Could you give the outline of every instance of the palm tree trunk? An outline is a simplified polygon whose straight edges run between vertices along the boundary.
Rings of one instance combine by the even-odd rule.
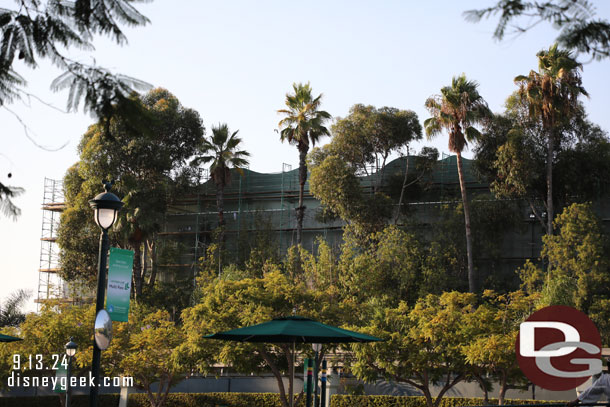
[[[473,264],[472,243],[470,220],[470,214],[464,177],[461,156],[461,152],[456,152],[457,160],[457,166],[464,211],[466,238],[467,258],[468,266],[468,274],[469,292],[476,293],[476,278]]]
[[[553,169],[553,153],[554,143],[553,130],[551,129],[548,134],[547,157],[546,169],[547,171],[547,235],[553,235],[553,187],[552,183]]]
[[[406,189],[407,185],[409,168],[409,148],[407,145],[406,151],[407,149],[407,153],[405,158],[406,160],[405,172],[404,175],[403,182],[399,199],[398,205],[395,216],[394,223],[396,225],[398,221],[402,208],[402,204],[404,196],[404,193]]]
[[[309,146],[305,144],[299,144],[298,148],[299,150],[299,201],[296,214],[297,218],[297,244],[300,245],[302,241],[302,234],[304,214],[305,209],[303,201],[304,189],[305,184],[307,180],[307,169],[306,158]]]
[[[225,226],[224,215],[224,184],[220,182],[216,184],[216,197],[219,220],[218,248],[218,275],[220,278],[222,267],[222,256],[224,245]]]
[[[132,248],[134,252],[133,265],[133,272],[134,298],[137,302],[141,297],[143,289],[143,277],[141,255],[141,242],[140,241],[132,243]]]
[[[224,188],[221,183],[217,183],[219,184],[216,184],[216,198],[217,208],[219,220],[219,227],[225,226],[224,225]]]

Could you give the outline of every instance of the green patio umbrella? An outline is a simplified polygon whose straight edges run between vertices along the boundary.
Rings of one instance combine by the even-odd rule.
[[[294,388],[295,343],[345,343],[382,341],[382,339],[372,336],[324,324],[314,320],[298,316],[289,316],[274,319],[270,321],[259,324],[204,336],[205,338],[245,342],[270,343],[293,343],[293,367],[290,379],[290,387]],[[292,407],[294,402],[293,394],[290,394],[290,406]]]
[[[1,334],[0,335],[0,342],[10,342],[22,340],[22,338],[15,337],[7,335]]]

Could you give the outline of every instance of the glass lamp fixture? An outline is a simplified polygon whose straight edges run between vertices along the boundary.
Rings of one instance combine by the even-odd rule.
[[[70,340],[65,346],[66,355],[69,357],[73,357],[76,353],[77,349],[77,344],[73,341],[73,337],[71,337]]]
[[[105,192],[98,195],[93,199],[89,201],[90,206],[94,209],[94,218],[97,225],[104,230],[110,229],[116,220],[118,212],[123,205],[123,202],[114,194],[110,192],[112,185],[110,182],[103,182],[105,190]]]

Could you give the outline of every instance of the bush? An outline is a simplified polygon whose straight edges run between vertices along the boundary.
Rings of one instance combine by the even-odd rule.
[[[387,396],[383,395],[373,396],[332,395],[330,402],[330,407],[426,407],[426,401],[424,396]],[[481,406],[484,404],[482,398],[462,398],[442,397],[439,407]],[[554,403],[550,401],[527,400],[505,399],[505,404],[526,404],[537,403],[539,404]],[[490,399],[490,404],[497,404],[497,399]]]
[[[281,407],[279,394],[273,393],[170,393],[162,407],[217,407],[221,406],[234,407]],[[400,396],[332,395],[330,403],[330,407],[426,407],[425,397],[415,396]],[[60,407],[60,401],[58,396],[43,396],[39,397],[0,397],[0,407]],[[441,400],[440,407],[480,406],[484,403],[482,398],[457,398],[445,397]],[[128,407],[150,407],[147,394],[130,394],[129,398]],[[98,407],[118,407],[119,398],[117,394],[99,395]],[[71,407],[89,407],[89,395],[76,395],[71,398]],[[522,400],[507,399],[504,404],[553,403],[537,400]],[[490,404],[497,404],[497,400],[490,398]],[[298,406],[304,406],[304,396]]]
[[[271,393],[170,393],[162,407],[217,407],[221,406],[234,407],[281,407],[279,394]],[[61,407],[59,396],[41,396],[39,397],[0,397],[0,407]],[[138,393],[129,395],[128,407],[150,407],[150,403],[146,394]],[[116,393],[108,395],[100,395],[98,401],[98,407],[118,407],[119,397]],[[71,407],[89,407],[89,395],[76,395],[71,398]]]

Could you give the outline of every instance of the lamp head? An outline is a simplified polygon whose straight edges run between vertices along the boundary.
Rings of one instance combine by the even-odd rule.
[[[96,222],[103,230],[107,230],[113,225],[116,220],[118,212],[124,204],[114,193],[110,192],[113,182],[109,182],[103,181],[105,192],[97,195],[95,198],[89,201],[90,206],[94,209],[94,218]]]
[[[71,337],[69,342],[65,345],[66,354],[68,357],[72,357],[76,354],[77,348],[77,344],[73,341],[73,337]]]

